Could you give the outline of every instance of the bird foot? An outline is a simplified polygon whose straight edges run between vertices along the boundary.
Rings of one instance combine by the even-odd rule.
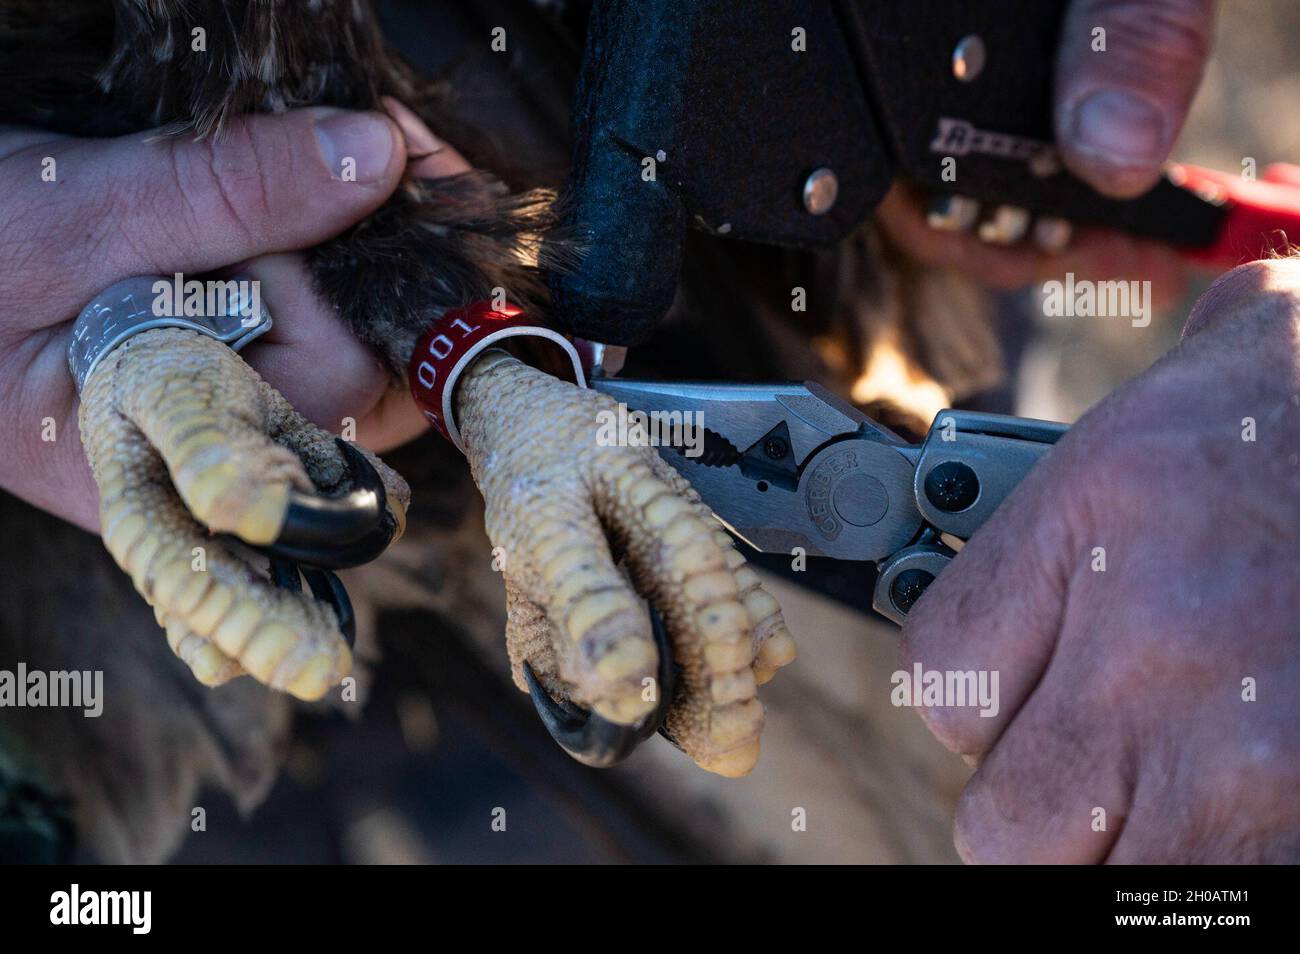
[[[556,379],[498,351],[488,351],[464,374],[457,397],[457,418],[464,447],[485,501],[488,534],[499,551],[507,593],[507,641],[516,685],[530,692],[552,736],[572,754],[593,765],[614,762],[662,724],[661,732],[705,769],[727,776],[746,775],[757,761],[763,716],[756,688],[794,658],[795,646],[776,603],[688,483],[647,446],[602,446],[598,413],[617,408],[611,398]],[[656,634],[655,609],[667,634]]]
[[[228,346],[189,329],[153,329],[132,337],[105,356],[84,384],[79,421],[83,443],[100,491],[101,534],[109,551],[153,609],[172,649],[203,684],[215,686],[244,673],[304,700],[318,699],[350,672],[353,622],[345,590],[329,570],[361,564],[376,556],[402,532],[410,492],[403,479],[377,459],[306,421]],[[270,559],[270,577],[262,573],[257,549]],[[300,591],[299,564],[312,596]]]

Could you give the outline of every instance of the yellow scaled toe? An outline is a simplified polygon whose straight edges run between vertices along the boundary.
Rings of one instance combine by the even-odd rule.
[[[553,378],[510,357],[497,355],[477,361],[460,380],[456,409],[463,445],[487,507],[487,527],[493,543],[507,552],[508,645],[516,683],[523,689],[525,662],[548,691],[626,725],[653,708],[636,682],[658,674],[658,650],[649,633],[640,596],[660,610],[671,643],[677,687],[665,721],[668,735],[705,769],[733,778],[751,771],[759,755],[764,716],[757,686],[794,658],[794,647],[777,605],[688,484],[648,446],[613,446],[598,433],[601,414],[617,410],[610,398]],[[620,559],[627,576],[614,569]]]

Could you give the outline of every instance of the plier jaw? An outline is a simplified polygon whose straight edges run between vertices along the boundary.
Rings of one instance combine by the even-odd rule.
[[[641,428],[646,440],[657,444],[661,456],[689,481],[728,530],[759,551],[874,562],[879,566],[873,604],[881,614],[900,624],[922,592],[956,553],[953,545],[974,533],[1067,429],[1065,425],[1023,418],[950,410],[940,411],[923,443],[911,444],[817,384],[712,384],[642,381],[599,377],[591,385],[619,402],[625,413],[638,413],[648,422],[681,422],[701,430],[696,440],[664,439],[676,433],[670,426]],[[732,449],[729,454],[708,457],[709,442]],[[690,457],[684,445],[703,445],[707,453]]]

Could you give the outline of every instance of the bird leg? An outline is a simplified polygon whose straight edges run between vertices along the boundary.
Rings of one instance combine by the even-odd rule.
[[[648,447],[602,446],[597,442],[598,412],[617,407],[611,398],[554,378],[495,349],[482,355],[457,386],[456,410],[462,442],[486,504],[487,531],[494,546],[502,548],[508,609],[507,640],[515,684],[527,690],[530,673],[554,699],[587,709],[604,725],[636,727],[659,708],[660,659],[651,621],[640,596],[657,608],[666,626],[677,676],[663,732],[702,767],[725,776],[744,776],[757,762],[763,715],[756,688],[795,657],[794,644],[777,605],[688,483]]]
[[[372,556],[401,532],[410,493],[403,479],[377,459],[346,444],[305,420],[225,344],[188,329],[153,329],[129,338],[102,359],[84,384],[79,420],[83,443],[100,492],[101,533],[109,551],[152,607],[172,649],[204,684],[217,685],[245,672],[264,683],[303,699],[318,699],[350,671],[350,612],[338,580],[316,568],[302,571],[320,602],[299,591],[295,562],[342,567]],[[350,550],[331,562],[329,532],[342,526],[353,536]],[[240,542],[270,552],[274,581],[260,573]],[[369,501],[373,523],[357,501]]]

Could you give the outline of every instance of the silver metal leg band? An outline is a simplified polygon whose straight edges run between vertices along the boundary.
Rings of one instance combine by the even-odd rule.
[[[79,393],[95,367],[114,348],[132,336],[155,328],[176,328],[193,330],[227,344],[236,351],[271,328],[273,319],[262,304],[256,283],[246,279],[187,281],[179,273],[171,278],[159,276],[138,276],[121,281],[97,295],[82,311],[75,323],[68,351],[69,366]]]

